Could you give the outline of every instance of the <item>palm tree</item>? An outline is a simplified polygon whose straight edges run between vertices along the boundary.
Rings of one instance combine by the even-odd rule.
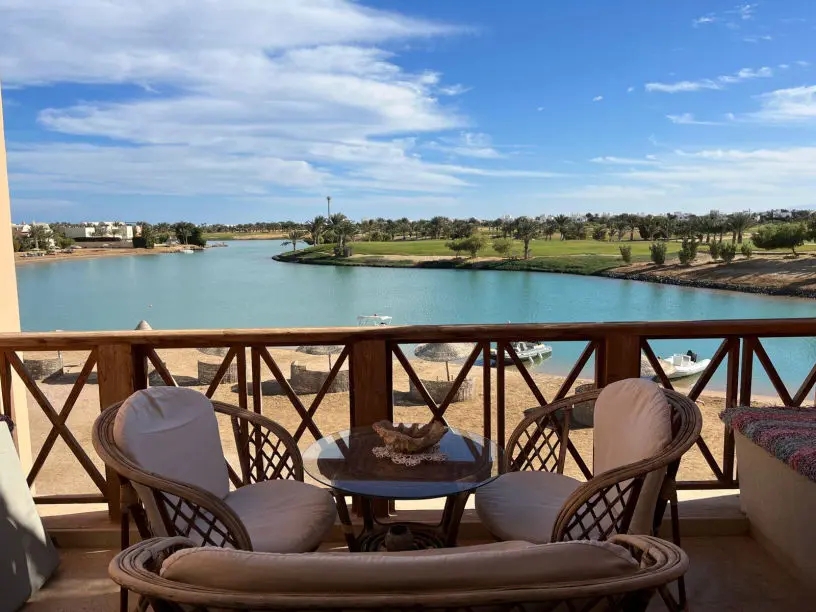
[[[565,240],[565,234],[570,222],[570,218],[567,216],[562,214],[555,217],[554,220],[557,228],[560,235],[560,240]]]
[[[47,248],[50,247],[50,239],[52,232],[44,225],[40,225],[33,223],[29,232],[29,239],[34,242],[34,248],[38,250],[40,249],[40,244]]]
[[[741,244],[743,241],[743,233],[753,224],[754,216],[749,212],[734,212],[729,217],[729,226],[736,235],[736,242]]]
[[[557,225],[553,219],[547,219],[542,227],[542,231],[544,235],[547,239],[551,241],[553,236],[557,229]]]
[[[539,223],[533,219],[525,216],[515,219],[515,237],[523,242],[524,250],[524,258],[525,260],[529,258],[529,247],[530,243],[535,237],[539,235],[541,228]]]
[[[311,221],[305,224],[307,230],[314,245],[319,245],[326,227],[326,221],[325,217],[318,215]]]
[[[288,232],[287,235],[288,240],[283,242],[282,245],[285,246],[292,245],[293,252],[297,250],[297,243],[301,241],[307,233],[304,230],[294,229]]]
[[[629,226],[626,219],[622,216],[618,216],[613,220],[612,226],[617,232],[619,241],[623,239],[623,235]]]

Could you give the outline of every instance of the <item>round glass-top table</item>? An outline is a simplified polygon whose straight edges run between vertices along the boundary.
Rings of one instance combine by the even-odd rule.
[[[394,529],[398,525],[409,528],[416,548],[454,546],[462,514],[470,492],[490,482],[498,476],[501,462],[501,451],[496,444],[480,435],[451,427],[439,443],[439,451],[445,455],[445,461],[423,462],[415,466],[397,464],[387,457],[377,458],[372,449],[383,446],[383,441],[369,425],[331,434],[315,442],[303,454],[304,469],[313,479],[333,489],[338,503],[338,511],[345,530],[350,548],[358,550],[383,550],[395,532],[402,533],[403,529]],[[445,508],[440,525],[432,526],[410,523],[378,523],[374,515],[372,500],[420,500],[446,497]],[[357,536],[353,536],[352,525],[344,499],[345,495],[359,496],[364,530]]]

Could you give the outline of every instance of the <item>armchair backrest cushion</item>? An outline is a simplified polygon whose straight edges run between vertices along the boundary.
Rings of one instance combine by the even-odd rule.
[[[125,454],[143,469],[168,479],[178,481],[204,489],[222,499],[229,493],[229,478],[220,438],[217,419],[212,404],[206,396],[194,390],[175,387],[153,387],[135,392],[121,405],[114,422],[114,441]]]
[[[610,384],[602,390],[596,401],[594,415],[594,475],[653,457],[663,451],[672,441],[671,410],[662,389],[651,381],[639,379],[627,379]],[[643,485],[630,528],[631,533],[649,534],[652,529],[653,515],[666,470],[662,468],[648,475]]]
[[[309,594],[326,593],[349,594],[423,591],[478,590],[542,585],[551,583],[628,576],[637,572],[640,567],[625,548],[606,542],[574,541],[539,545],[522,542],[504,542],[478,546],[397,553],[325,553],[283,554],[252,552],[210,547],[185,549],[174,553],[163,563],[161,574],[163,578],[187,584],[238,592]]]

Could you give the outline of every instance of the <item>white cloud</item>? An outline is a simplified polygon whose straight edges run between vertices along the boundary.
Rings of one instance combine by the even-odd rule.
[[[698,26],[714,23],[718,20],[713,14],[709,14],[698,18],[693,20],[692,22],[695,27]]]
[[[627,88],[627,93],[631,93],[635,91],[635,87],[633,86],[631,86]]]
[[[783,63],[778,65],[778,68],[785,70],[789,68],[791,66],[788,64]]]
[[[754,14],[758,4],[743,3],[735,6],[731,10],[726,10],[721,13],[712,12],[695,19],[691,22],[695,27],[712,24],[722,24],[731,29],[737,29],[739,26],[738,21],[748,21],[754,19]]]
[[[810,62],[803,60],[799,60],[795,63],[798,65],[802,67],[808,67],[810,66]]]
[[[708,79],[697,81],[683,81],[672,83],[667,83],[653,82],[645,84],[645,90],[651,92],[655,92],[672,93],[697,91],[707,89],[715,90],[722,89],[722,86],[716,82]]]
[[[592,99],[593,102],[599,102],[603,100],[603,96],[599,95]]]
[[[539,112],[540,112],[544,110],[544,107],[542,106],[540,106],[535,109]]]
[[[441,74],[432,70],[405,71],[385,44],[457,33],[461,28],[365,7],[349,0],[231,0],[228,10],[214,2],[191,3],[185,0],[87,0],[67,4],[60,0],[14,1],[0,22],[0,70],[5,84],[16,88],[69,83],[105,86],[103,101],[90,100],[41,110],[37,119],[43,128],[72,137],[70,143],[8,144],[12,187],[19,192],[58,192],[241,197],[275,197],[282,189],[306,193],[353,190],[355,194],[399,192],[449,194],[472,186],[471,177],[549,179],[552,173],[513,168],[497,169],[432,163],[422,158],[418,137],[466,129],[469,122],[443,100],[467,92],[465,85],[445,83]],[[453,141],[433,140],[453,154],[478,161],[502,157],[483,133],[464,131]]]
[[[791,123],[816,122],[816,86],[804,86],[778,90],[758,96],[762,110],[746,115],[745,119],[771,123]]]
[[[622,165],[652,165],[658,163],[652,156],[647,156],[644,158],[630,158],[610,156],[593,157],[590,161],[599,164]]]
[[[606,172],[585,178],[586,184],[548,194],[546,199],[556,206],[561,199],[567,207],[575,199],[585,200],[589,207],[594,199],[599,209],[611,212],[631,210],[631,200],[643,200],[651,211],[683,210],[700,214],[714,208],[722,210],[760,210],[777,207],[779,201],[785,201],[787,206],[798,208],[812,207],[813,193],[816,188],[816,147],[795,147],[775,149],[746,149],[714,148],[691,151],[681,150],[657,156],[655,165],[611,165]]]
[[[457,156],[486,159],[493,159],[505,157],[492,146],[491,139],[487,134],[468,132],[461,132],[457,138],[446,137],[439,140],[428,143],[427,147]]]
[[[690,113],[683,113],[679,115],[665,115],[673,124],[690,125],[719,125],[719,122],[707,121],[703,121],[695,119],[694,115]]]
[[[769,35],[751,35],[743,37],[743,41],[751,43],[757,43],[763,41],[772,41],[773,37]]]
[[[750,20],[754,18],[754,12],[758,4],[753,4],[746,3],[737,6],[731,11],[728,12],[735,13],[741,20]]]
[[[722,90],[724,85],[733,84],[752,79],[761,78],[769,78],[773,76],[773,70],[768,67],[762,67],[758,69],[744,68],[731,75],[725,75],[719,76],[714,79],[703,79],[695,81],[683,81],[672,83],[668,83],[652,82],[645,85],[645,89],[650,92],[676,93],[681,92],[688,92],[704,90]]]

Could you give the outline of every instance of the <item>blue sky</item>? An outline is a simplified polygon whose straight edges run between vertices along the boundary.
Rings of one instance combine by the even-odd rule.
[[[816,207],[816,1],[779,0],[750,3],[708,0],[445,1],[247,0],[0,0],[0,67],[14,220],[140,219],[238,223],[255,220],[306,219],[323,212],[326,194],[333,197],[333,208],[354,217],[498,216],[568,212],[662,212]]]

